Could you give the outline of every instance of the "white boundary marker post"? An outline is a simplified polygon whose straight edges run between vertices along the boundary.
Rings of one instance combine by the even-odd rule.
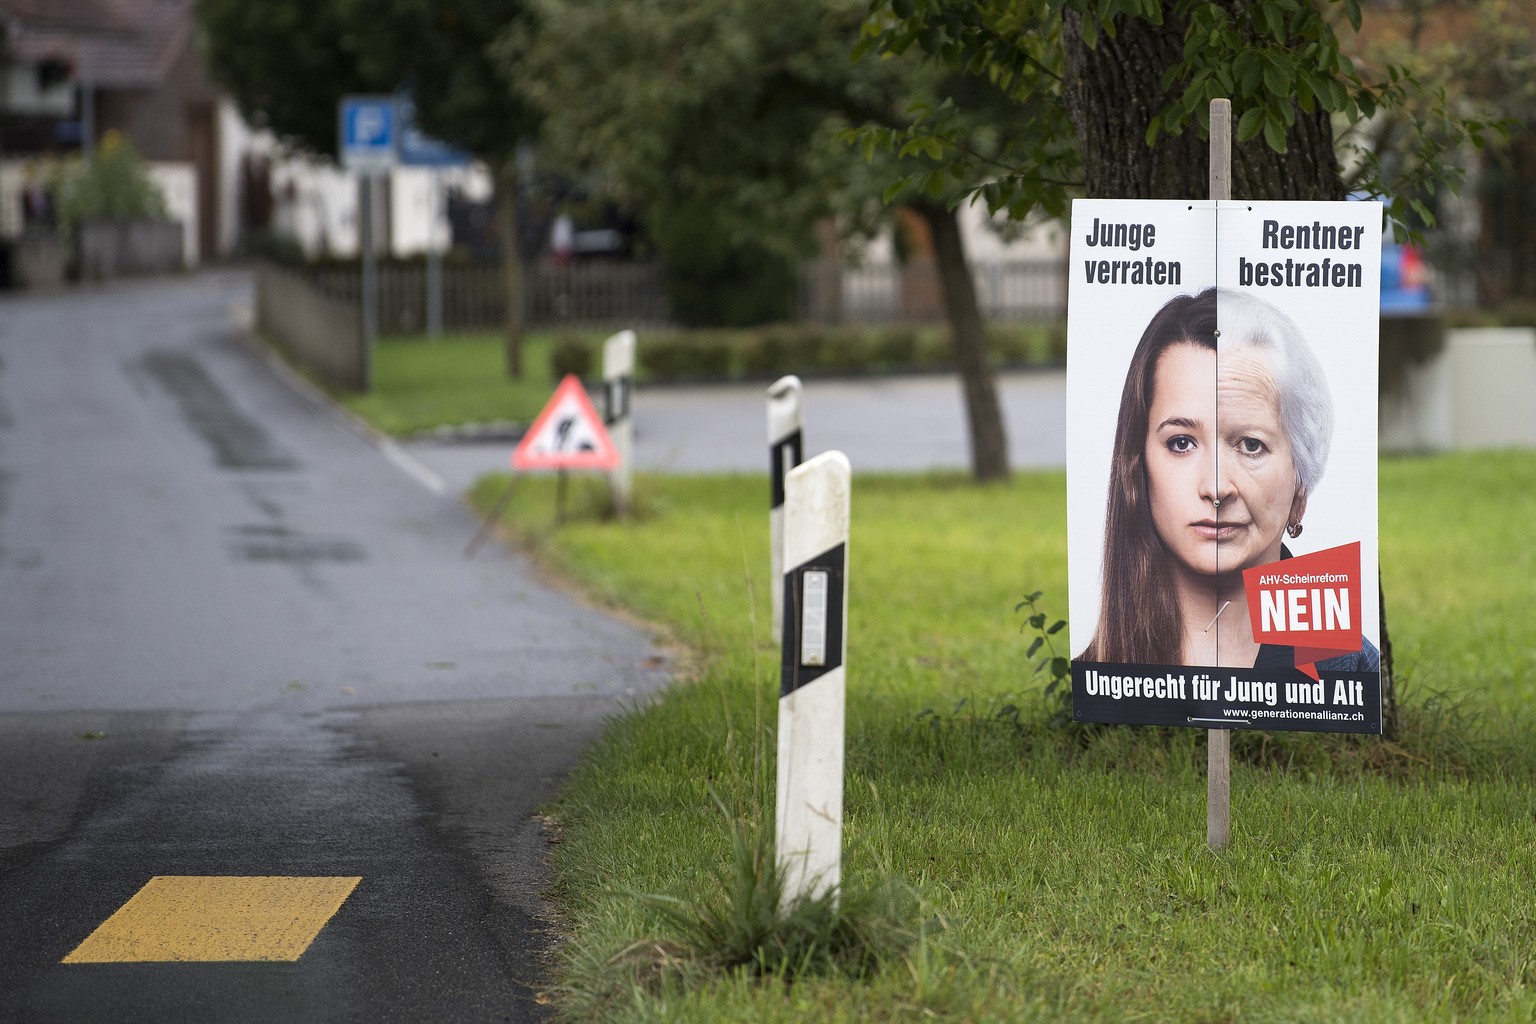
[[[636,333],[632,330],[624,330],[608,338],[603,347],[604,419],[610,438],[619,456],[619,466],[608,476],[616,511],[621,517],[628,514],[632,503],[633,483],[633,422],[631,408],[635,359]]]
[[[786,906],[801,898],[836,891],[840,883],[844,757],[847,555],[850,514],[851,469],[844,453],[825,452],[789,472],[785,480],[782,661],[779,709],[776,805],[776,857],[784,882],[782,898]]]
[[[1215,852],[1227,847],[1230,835],[1230,729],[1210,729],[1208,733],[1208,808],[1207,835],[1208,847]],[[1220,98],[1211,100],[1209,110],[1209,183],[1211,200],[1231,200],[1231,100]]]
[[[782,636],[783,597],[781,583],[784,570],[784,524],[785,478],[788,472],[802,462],[803,454],[802,383],[796,375],[786,375],[767,389],[767,436],[769,451],[771,502],[769,517],[771,601],[771,629],[774,636]]]

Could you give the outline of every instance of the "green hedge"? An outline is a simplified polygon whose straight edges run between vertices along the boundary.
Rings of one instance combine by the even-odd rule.
[[[815,376],[949,369],[954,365],[947,330],[899,325],[873,329],[808,325],[777,325],[752,330],[653,332],[643,333],[636,348],[640,374],[651,380],[771,379],[786,373]],[[988,340],[996,366],[1007,367],[1062,365],[1065,360],[1065,330],[1063,324],[989,327]]]

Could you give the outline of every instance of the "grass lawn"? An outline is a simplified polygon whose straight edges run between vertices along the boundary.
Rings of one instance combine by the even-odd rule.
[[[594,356],[593,369],[584,377],[600,376],[602,342],[612,331],[529,332],[524,341],[524,374],[516,381],[505,376],[502,334],[494,332],[448,334],[433,342],[422,335],[381,338],[374,350],[373,389],[369,394],[335,393],[335,399],[383,433],[400,436],[460,425],[514,422],[526,425],[537,415],[556,387],[551,360],[559,339],[580,340]],[[742,330],[713,332],[658,331],[642,333],[636,379],[643,384],[653,377],[646,364],[650,347],[675,349],[688,340],[744,350],[758,334]],[[1052,328],[1036,326],[1008,329],[1014,361],[1046,366],[1053,358]],[[924,352],[948,355],[947,335],[935,328],[899,328],[898,333],[911,334]],[[674,353],[671,360],[679,362],[678,373],[684,376],[699,369]],[[879,370],[865,337],[865,358],[872,360],[863,370]],[[933,363],[932,372],[953,373],[943,365]],[[822,339],[829,350],[836,347],[829,339]],[[694,373],[703,380],[709,373]]]
[[[562,1002],[570,1018],[646,1021],[1536,1021],[1536,755],[1530,742],[1536,687],[1536,454],[1484,453],[1382,463],[1382,567],[1406,727],[1401,742],[1292,733],[1235,733],[1232,846],[1220,856],[1206,850],[1203,732],[1111,727],[1092,737],[1048,724],[1054,710],[1029,672],[1016,601],[1039,588],[1047,611],[1065,610],[1064,479],[1060,473],[1021,474],[1007,487],[974,488],[958,477],[855,477],[851,539],[844,879],[850,888],[896,877],[920,898],[905,948],[863,979],[831,974],[787,982],[687,966],[647,894],[690,897],[719,888],[714,876],[730,859],[730,826],[714,797],[741,823],[770,822],[778,661],[767,631],[766,477],[640,478],[643,519],[629,524],[578,519],[554,529],[552,484],[536,479],[520,493],[507,528],[586,593],[654,621],[691,655],[688,679],[612,725],[550,810],[566,839],[554,851],[557,893],[572,934],[561,965]],[[485,506],[504,481],[488,477],[475,492]]]
[[[446,335],[434,342],[419,338],[381,337],[374,351],[374,390],[367,394],[337,394],[338,401],[382,432],[398,436],[426,431],[441,426],[510,421],[526,424],[536,416],[555,389],[550,367],[551,335],[539,333],[529,334],[523,342],[523,378],[514,381],[505,374],[501,335],[495,333]]]

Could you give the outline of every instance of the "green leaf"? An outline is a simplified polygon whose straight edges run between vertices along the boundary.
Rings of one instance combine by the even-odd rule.
[[[1284,72],[1279,66],[1269,65],[1264,68],[1263,76],[1265,85],[1271,95],[1277,98],[1286,96],[1290,93],[1289,82]]]
[[[1264,133],[1266,142],[1274,152],[1284,154],[1288,149],[1287,142],[1284,130],[1280,123],[1273,120],[1266,120],[1264,124]]]
[[[1044,643],[1044,638],[1040,636],[1036,636],[1032,641],[1026,651],[1026,658],[1032,658]]]
[[[1362,22],[1362,12],[1359,0],[1345,0],[1345,6],[1347,15],[1352,27],[1357,33],[1360,31]]]
[[[1257,92],[1264,70],[1263,64],[1252,50],[1244,50],[1234,62],[1239,79],[1240,88],[1242,95],[1249,96]]]
[[[1258,107],[1253,107],[1243,113],[1238,124],[1236,136],[1238,142],[1247,142],[1256,136],[1264,126],[1264,117],[1262,109]]]
[[[1286,37],[1285,23],[1283,13],[1276,4],[1266,4],[1262,9],[1263,16],[1271,38],[1278,42],[1283,42]]]

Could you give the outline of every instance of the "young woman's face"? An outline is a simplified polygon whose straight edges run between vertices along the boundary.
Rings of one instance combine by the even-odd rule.
[[[1305,498],[1299,492],[1291,449],[1280,423],[1278,395],[1264,362],[1246,353],[1224,353],[1218,374],[1216,351],[1194,343],[1172,345],[1161,354],[1156,364],[1145,451],[1151,510],[1155,528],[1168,549],[1189,569],[1202,574],[1228,573],[1278,560],[1283,529],[1304,508]]]

